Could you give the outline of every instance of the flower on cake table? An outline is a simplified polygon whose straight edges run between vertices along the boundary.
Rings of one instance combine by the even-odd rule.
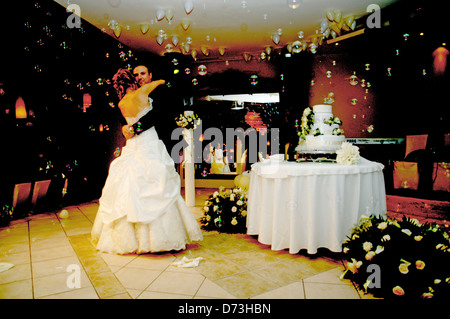
[[[337,156],[336,160],[338,164],[343,165],[352,165],[357,164],[360,158],[359,149],[357,146],[353,146],[351,143],[345,142],[344,142],[339,150],[336,151]]]
[[[196,114],[188,115],[181,114],[175,118],[176,124],[180,127],[181,127],[188,129],[194,129],[200,124],[200,120]]]

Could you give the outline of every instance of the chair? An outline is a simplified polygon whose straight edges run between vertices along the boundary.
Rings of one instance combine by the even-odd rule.
[[[42,180],[44,181],[39,181],[35,182],[32,195],[31,201],[31,205],[32,205],[31,209],[34,209],[38,207],[38,203],[40,205],[45,198],[47,194],[51,180]]]
[[[31,190],[31,182],[27,183],[23,183],[14,185],[13,198],[12,205],[13,211],[14,213],[24,211],[28,208]]]
[[[241,158],[237,163],[237,168],[236,170],[237,174],[241,174],[246,170],[247,154],[248,150],[246,149],[242,155]]]
[[[416,150],[422,150],[426,149],[427,145],[428,138],[428,134],[423,134],[425,135],[408,135],[407,134],[406,139],[405,158],[412,152]]]
[[[406,138],[405,157],[403,161],[394,161],[393,176],[393,185],[394,189],[405,189],[418,190],[419,186],[419,165],[416,160],[410,161],[415,157],[414,155],[421,151],[426,149],[427,142],[428,138],[428,134],[423,135],[407,135]]]
[[[450,192],[450,163],[433,163],[433,191],[439,191]]]

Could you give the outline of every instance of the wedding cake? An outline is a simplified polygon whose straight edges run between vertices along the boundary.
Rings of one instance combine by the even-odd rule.
[[[344,132],[340,127],[342,124],[341,120],[337,117],[333,116],[331,104],[320,104],[312,106],[312,110],[309,106],[304,110],[302,118],[301,129],[299,143],[295,150],[299,153],[304,154],[310,154],[333,153],[340,149],[342,144],[345,140]]]

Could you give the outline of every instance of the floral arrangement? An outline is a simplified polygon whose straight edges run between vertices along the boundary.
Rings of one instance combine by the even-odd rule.
[[[324,122],[326,124],[331,125],[333,124],[342,125],[342,121],[338,118],[340,117],[331,117],[328,119],[324,119],[323,123]]]
[[[450,298],[450,242],[448,233],[435,224],[420,224],[417,220],[403,217],[402,221],[372,216],[368,217],[363,216],[358,224],[353,230],[349,238],[343,245],[344,259],[346,270],[342,277],[350,279],[365,293],[372,293],[375,297],[391,298],[395,297],[416,298]],[[374,271],[374,265],[379,268],[379,282],[376,282],[376,278],[369,278]]]
[[[360,158],[359,149],[357,146],[353,146],[352,144],[348,142],[344,142],[339,150],[336,151],[337,156],[336,158],[336,162],[341,165],[350,165],[357,164]]]
[[[219,190],[210,195],[203,208],[204,213],[200,221],[204,230],[216,230],[220,232],[235,233],[246,233],[247,201],[247,192],[240,187],[224,190],[222,186]]]
[[[314,120],[314,114],[313,110],[309,107],[307,107],[303,112],[302,118],[301,121],[301,132],[299,132],[300,139],[305,139],[305,136],[309,134],[310,133],[311,125],[313,124]],[[316,134],[318,132],[314,132],[314,134],[319,135],[320,131]]]
[[[194,129],[200,124],[200,120],[196,114],[189,114],[187,115],[181,114],[175,118],[175,120],[178,126],[181,127],[188,129]]]
[[[335,128],[334,130],[333,128],[332,135],[338,135],[336,136],[342,135],[344,134],[344,130],[340,128]]]

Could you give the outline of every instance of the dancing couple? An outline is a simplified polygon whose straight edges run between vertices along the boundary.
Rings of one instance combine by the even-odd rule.
[[[93,242],[99,251],[116,254],[143,253],[186,249],[186,243],[203,240],[199,225],[180,194],[180,178],[174,167],[174,162],[167,151],[165,144],[159,138],[154,125],[158,121],[157,112],[152,111],[152,99],[148,96],[158,87],[166,82],[163,80],[151,81],[152,75],[145,66],[139,66],[134,69],[134,74],[127,69],[119,69],[113,78],[114,87],[120,99],[119,108],[127,123],[121,130],[127,139],[120,156],[112,161],[99,203],[99,207],[91,233]]]

